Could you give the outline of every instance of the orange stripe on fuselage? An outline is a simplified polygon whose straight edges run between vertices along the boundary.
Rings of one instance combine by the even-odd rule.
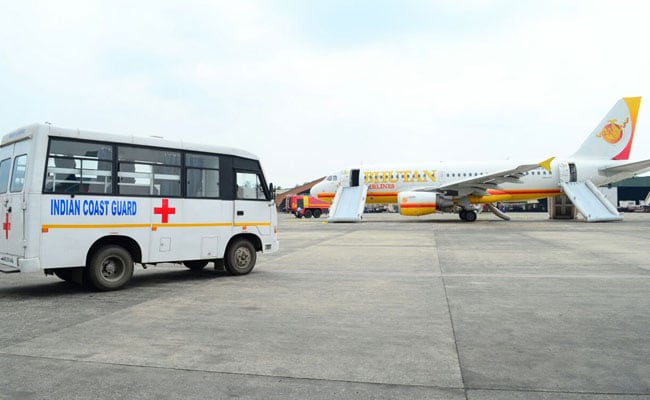
[[[470,196],[470,202],[475,204],[478,203],[492,203],[497,202],[520,201],[532,200],[555,196],[562,193],[558,187],[557,189],[536,189],[514,190],[504,190],[488,189],[487,191],[489,194],[485,196]],[[390,204],[397,203],[397,198],[398,192],[367,192],[366,204]],[[335,193],[319,193],[317,198],[330,202],[334,200]]]
[[[401,203],[399,208],[436,208],[436,203]]]
[[[498,202],[521,201],[534,200],[554,196],[562,193],[559,188],[557,189],[541,189],[519,190],[501,190],[489,189],[488,191],[489,195],[485,196],[470,196],[470,202],[475,204],[478,203],[491,203]]]

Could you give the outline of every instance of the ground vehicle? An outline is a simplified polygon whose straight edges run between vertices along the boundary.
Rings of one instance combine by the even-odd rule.
[[[312,218],[310,217],[319,218],[324,213],[328,213],[330,205],[330,203],[307,195],[293,195],[287,197],[285,200],[286,210],[294,215],[298,218]]]
[[[0,245],[0,271],[9,272],[45,270],[67,280],[82,281],[100,290],[119,289],[131,278],[134,263],[153,264],[164,262],[181,262],[189,269],[202,269],[211,261],[223,260],[228,271],[236,275],[247,274],[254,267],[257,253],[278,251],[277,214],[258,159],[246,151],[229,148],[71,130],[45,125],[31,125],[5,135],[0,145],[0,202],[2,206],[4,235]]]

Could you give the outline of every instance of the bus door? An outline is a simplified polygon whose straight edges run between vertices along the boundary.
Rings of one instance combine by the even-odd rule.
[[[271,233],[272,212],[275,210],[271,201],[263,180],[260,174],[255,172],[241,171],[236,171],[236,191],[234,209],[234,219],[235,231],[239,230],[243,227],[250,229],[254,228],[258,229],[260,234],[266,235]]]
[[[24,190],[28,157],[27,152],[30,143],[28,139],[3,147],[0,152],[0,218],[2,222],[2,228],[0,241],[1,245],[0,252],[4,253],[1,262],[12,264],[17,267],[17,257],[25,256],[24,238],[24,221],[25,197]]]

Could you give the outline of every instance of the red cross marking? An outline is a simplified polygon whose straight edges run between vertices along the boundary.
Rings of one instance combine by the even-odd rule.
[[[9,231],[11,228],[11,224],[9,221],[9,214],[7,211],[5,221],[3,224],[2,229],[5,231],[6,235],[6,239],[8,240]]]
[[[168,223],[168,217],[170,214],[172,215],[176,213],[176,208],[174,207],[169,207],[168,200],[169,199],[162,199],[162,207],[154,207],[154,214],[160,214],[162,217],[162,223]]]

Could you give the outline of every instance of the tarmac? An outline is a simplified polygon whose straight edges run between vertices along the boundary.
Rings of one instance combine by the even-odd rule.
[[[0,399],[469,399],[474,400],[565,399],[569,400],[650,399],[650,214],[626,214],[624,222],[600,223],[549,220],[546,213],[511,214],[513,220],[508,223],[484,212],[475,223],[464,223],[452,214],[412,218],[391,214],[366,214],[361,224],[332,224],[280,214],[280,253],[260,255],[253,273],[237,278],[209,268],[197,273],[169,263],[137,272],[123,291],[96,293],[41,273],[0,275]]]

